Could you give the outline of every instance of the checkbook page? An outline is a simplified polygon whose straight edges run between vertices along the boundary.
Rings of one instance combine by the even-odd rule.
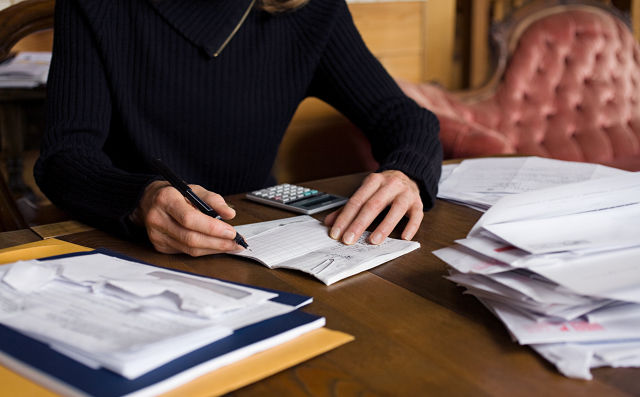
[[[270,268],[288,268],[309,273],[328,285],[347,277],[372,268],[418,248],[420,243],[388,238],[380,246],[367,243],[368,233],[364,234],[354,245],[346,245],[329,237],[328,228],[319,221],[309,216],[301,216],[291,218],[248,225],[239,226],[235,229],[244,236],[249,246],[246,250],[233,254],[257,260]]]

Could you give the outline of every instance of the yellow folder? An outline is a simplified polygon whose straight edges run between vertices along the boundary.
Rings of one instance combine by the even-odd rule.
[[[213,396],[227,393],[272,375],[353,340],[354,336],[325,328],[321,328],[310,332],[290,341],[204,375],[163,395],[168,396]],[[92,250],[89,248],[55,239],[46,239],[40,241],[0,250],[0,264],[64,254]],[[5,395],[36,396],[53,396],[56,394],[4,367],[0,366],[0,384]],[[29,374],[30,370],[23,373]]]
[[[0,250],[0,264],[11,263],[20,260],[27,260],[43,258],[52,256],[60,255],[77,252],[90,251],[93,249],[56,239],[52,238],[50,239],[46,239]]]

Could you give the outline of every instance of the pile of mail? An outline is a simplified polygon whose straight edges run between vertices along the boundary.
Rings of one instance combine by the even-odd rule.
[[[32,88],[46,83],[51,60],[51,52],[20,52],[14,57],[7,60],[0,65],[0,87],[7,88]]]
[[[605,366],[619,367],[640,366],[640,173],[625,173],[620,175],[505,196],[489,209],[479,220],[465,239],[457,240],[458,245],[437,250],[433,253],[451,266],[449,279],[464,287],[500,319],[519,343],[528,345],[555,365],[564,375],[591,380],[590,368]]]
[[[503,157],[501,158],[484,158],[464,160],[459,164],[448,164],[443,166],[439,187],[438,198],[458,203],[484,212],[498,201],[503,196],[560,185],[624,174],[629,172],[596,164],[566,161],[536,157]]]

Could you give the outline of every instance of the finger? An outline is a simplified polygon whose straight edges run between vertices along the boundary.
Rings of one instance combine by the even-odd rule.
[[[173,247],[183,252],[192,256],[199,256],[224,252],[238,251],[240,248],[233,240],[223,239],[184,229],[179,233],[177,238],[173,240]]]
[[[393,202],[389,211],[383,220],[369,237],[369,242],[373,244],[380,244],[387,238],[409,209],[409,201],[404,194],[396,198]]]
[[[413,239],[419,228],[424,216],[423,208],[421,204],[420,206],[413,208],[409,211],[409,220],[402,233],[401,238],[405,240],[409,240]]]
[[[380,188],[382,181],[382,176],[378,174],[370,174],[365,180],[358,190],[354,193],[347,203],[342,209],[335,219],[330,232],[330,237],[337,240],[342,239],[344,240],[343,234],[346,229],[354,220],[360,211],[363,205],[368,202],[372,195]]]
[[[198,185],[190,185],[193,191],[213,209],[224,219],[230,219],[234,218],[236,214],[235,210],[228,205],[222,196],[216,193],[210,191]]]
[[[324,220],[324,224],[327,226],[332,226],[334,223],[338,215],[341,213],[342,209],[339,209],[327,215]]]
[[[147,232],[149,239],[156,250],[159,252],[167,254],[172,254],[181,253],[178,249],[174,248],[170,241],[170,238],[163,233],[156,229],[148,229]]]
[[[163,249],[154,243],[154,245],[159,252],[168,253],[185,253],[189,255],[194,257],[228,252],[233,252],[241,250],[238,246],[234,244],[233,248],[227,249],[222,248],[218,249],[207,247],[192,247],[184,244],[180,241],[171,238],[171,237],[164,235],[163,241],[163,245],[169,248]]]
[[[152,242],[158,251],[166,253],[184,252],[192,256],[198,256],[223,252],[235,251],[239,249],[233,240],[224,239],[210,236],[191,230],[185,228],[167,216],[167,220],[158,227],[148,229],[149,238]]]
[[[375,193],[361,208],[361,209],[353,221],[346,227],[342,240],[346,244],[351,244],[355,243],[366,229],[375,219],[394,199],[397,193],[392,187],[384,186]]]
[[[168,215],[183,228],[211,236],[231,240],[235,237],[236,233],[232,226],[224,222],[206,215],[202,213],[185,200],[177,190],[173,189],[164,189],[156,195],[156,202],[154,206]],[[164,228],[168,228],[168,223]]]

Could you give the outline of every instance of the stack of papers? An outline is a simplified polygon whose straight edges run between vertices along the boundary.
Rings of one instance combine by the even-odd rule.
[[[14,57],[7,60],[0,65],[0,87],[9,88],[30,88],[46,84],[51,58],[51,52],[20,52]]]
[[[571,377],[591,379],[590,368],[605,366],[619,367],[640,366],[640,173],[627,173],[622,175],[507,196],[501,199],[484,214],[465,239],[456,241],[459,245],[438,250],[433,253],[451,266],[449,279],[465,287],[503,321],[513,336],[519,343],[528,345],[557,366],[562,373]]]
[[[504,196],[545,188],[628,173],[627,171],[590,163],[574,162],[536,157],[514,157],[512,158],[485,158],[464,160],[459,164],[449,164],[443,166],[439,187],[438,198],[459,203],[484,212]]]
[[[163,269],[100,253],[94,253],[41,261],[22,261],[0,266],[0,323],[47,345],[54,350],[93,369],[105,368],[129,379],[135,379],[188,353],[233,334],[236,330],[295,311],[298,306],[279,303],[277,293],[179,272]],[[324,325],[324,318],[315,318],[296,332],[289,332],[289,336],[254,344],[241,352],[235,351],[235,359],[223,358],[221,363],[228,363],[283,342],[307,331]]]

